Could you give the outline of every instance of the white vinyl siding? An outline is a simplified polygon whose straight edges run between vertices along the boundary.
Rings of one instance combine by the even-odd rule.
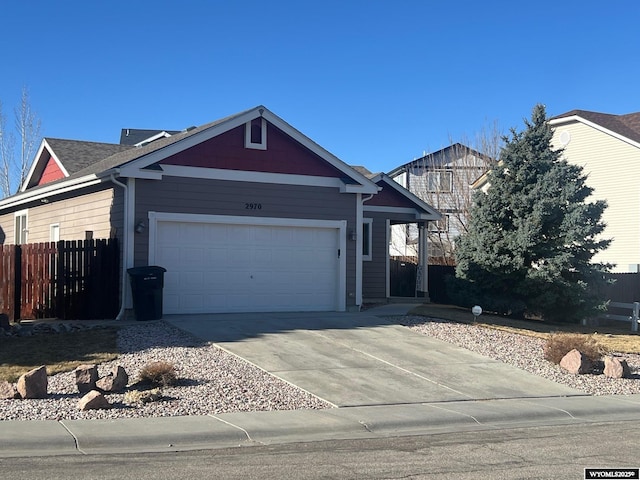
[[[611,135],[581,123],[573,123],[554,126],[554,144],[556,148],[564,147],[563,155],[569,162],[582,166],[587,177],[587,185],[594,188],[593,198],[606,200],[608,204],[602,219],[607,225],[603,238],[612,238],[613,242],[608,249],[596,256],[594,260],[618,264],[613,271],[620,272],[630,271],[628,266],[640,264],[640,195],[638,191],[638,180],[640,176],[640,149]],[[569,143],[563,146],[559,138],[564,134],[565,139],[570,138]]]

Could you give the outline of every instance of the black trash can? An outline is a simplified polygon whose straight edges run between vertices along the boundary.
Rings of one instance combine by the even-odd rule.
[[[156,320],[162,318],[163,312],[162,313],[163,289],[165,268],[157,266],[130,267],[127,271],[130,276],[134,311],[137,320]]]

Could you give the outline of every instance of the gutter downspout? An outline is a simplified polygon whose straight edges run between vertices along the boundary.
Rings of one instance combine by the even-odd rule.
[[[128,238],[129,234],[128,223],[128,188],[126,184],[121,182],[115,178],[115,174],[111,172],[110,181],[119,186],[123,189],[123,206],[124,210],[123,225],[123,239],[122,266],[121,291],[121,302],[120,309],[116,317],[116,320],[123,320],[125,312],[126,298],[126,280],[127,270],[125,265],[127,256],[125,250],[128,245]]]
[[[358,310],[361,312],[363,300],[362,286],[363,280],[363,266],[362,250],[363,220],[363,213],[364,203],[374,197],[374,194],[370,194],[365,197],[360,196],[360,204],[357,216],[357,224],[356,228],[358,243],[356,247],[357,254],[356,255],[357,262],[356,269],[356,302],[358,306]]]

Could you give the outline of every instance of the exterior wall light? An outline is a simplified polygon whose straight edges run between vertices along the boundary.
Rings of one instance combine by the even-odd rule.
[[[146,228],[146,224],[142,221],[139,221],[135,226],[135,231],[136,233],[140,233],[144,232]]]

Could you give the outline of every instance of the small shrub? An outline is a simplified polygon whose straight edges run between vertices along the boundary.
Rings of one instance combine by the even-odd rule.
[[[144,404],[157,401],[162,399],[162,394],[159,388],[154,388],[156,389],[142,391],[138,390],[132,390],[125,393],[124,397],[123,402],[128,405],[140,404]]]
[[[150,383],[150,384],[164,387],[174,385],[177,381],[177,377],[174,365],[168,362],[162,361],[157,361],[146,364],[139,373],[139,381],[142,383]]]
[[[551,334],[544,346],[544,358],[558,365],[563,357],[572,350],[576,349],[593,362],[597,361],[604,355],[608,353],[607,349],[595,339],[592,335],[568,333]]]

